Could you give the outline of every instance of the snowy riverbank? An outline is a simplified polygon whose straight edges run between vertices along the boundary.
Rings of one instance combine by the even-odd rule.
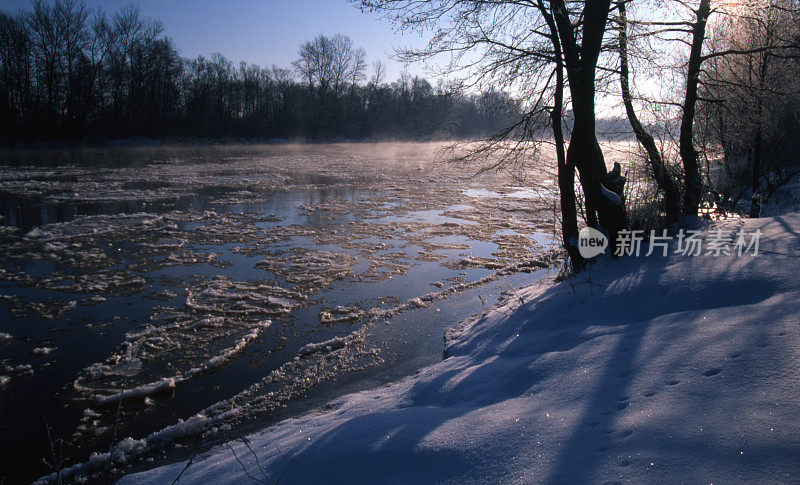
[[[317,482],[569,482],[646,481],[683,482],[796,481],[800,475],[800,420],[800,257],[800,213],[780,217],[719,223],[716,228],[762,232],[759,255],[631,258],[615,262],[601,261],[586,275],[555,285],[544,282],[513,295],[504,304],[450,332],[447,359],[393,385],[340,398],[319,412],[286,421],[249,437],[249,445],[238,440],[199,456],[187,467],[185,461],[124,478],[123,483],[170,483],[181,473],[180,483],[221,483],[246,481],[248,476],[284,483]]]

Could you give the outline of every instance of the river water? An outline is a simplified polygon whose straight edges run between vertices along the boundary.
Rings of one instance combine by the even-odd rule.
[[[0,169],[0,430],[0,475],[9,483],[26,482],[105,451],[125,437],[142,439],[138,467],[173,456],[188,443],[195,447],[230,438],[235,433],[307,411],[343,393],[392,382],[442,358],[444,329],[496,302],[501,295],[541,277],[558,259],[553,239],[552,183],[543,179],[535,189],[498,174],[474,178],[468,169],[438,162],[434,145],[365,144],[357,145],[76,150],[61,152],[16,153]]]

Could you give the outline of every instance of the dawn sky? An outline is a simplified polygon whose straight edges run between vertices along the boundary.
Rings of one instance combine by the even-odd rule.
[[[300,44],[320,33],[328,35],[340,33],[350,36],[356,46],[362,47],[367,51],[368,63],[378,59],[387,64],[388,81],[395,80],[403,68],[403,64],[388,60],[395,47],[423,44],[418,35],[409,33],[396,34],[388,21],[378,19],[376,14],[363,13],[353,4],[344,0],[228,0],[223,2],[212,0],[84,0],[89,7],[102,7],[108,14],[132,3],[139,6],[142,14],[162,21],[167,35],[172,39],[184,57],[208,56],[217,51],[234,62],[244,61],[264,66],[275,64],[288,69],[296,56]],[[0,0],[2,10],[29,9],[29,0]],[[409,66],[408,71],[413,74],[425,74],[420,66]]]

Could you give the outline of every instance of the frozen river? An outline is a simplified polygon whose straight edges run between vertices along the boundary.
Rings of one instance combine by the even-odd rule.
[[[5,444],[0,469],[10,484],[53,472],[41,460],[68,466],[127,437],[142,439],[142,463],[152,462],[182,446],[215,443],[245,429],[307,411],[342,393],[384,384],[441,359],[444,329],[492,304],[502,295],[539,277],[557,259],[553,243],[553,204],[544,179],[536,190],[503,176],[467,177],[469,169],[435,162],[432,145],[368,144],[197,149],[129,148],[47,154],[47,163],[20,155],[0,169],[0,441]]]

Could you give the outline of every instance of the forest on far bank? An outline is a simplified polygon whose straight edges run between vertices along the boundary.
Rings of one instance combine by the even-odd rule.
[[[0,12],[0,145],[21,146],[54,143],[90,143],[130,139],[177,140],[203,139],[332,141],[389,139],[406,140],[463,139],[487,136],[502,129],[518,115],[519,104],[506,93],[494,90],[469,95],[441,81],[435,87],[426,79],[404,73],[392,83],[387,80],[385,65],[376,60],[369,66],[365,52],[344,35],[320,35],[298,47],[297,59],[290,68],[235,63],[219,54],[191,59],[183,58],[158,20],[143,17],[134,5],[110,14],[71,0],[51,2],[33,1],[28,11]]]

